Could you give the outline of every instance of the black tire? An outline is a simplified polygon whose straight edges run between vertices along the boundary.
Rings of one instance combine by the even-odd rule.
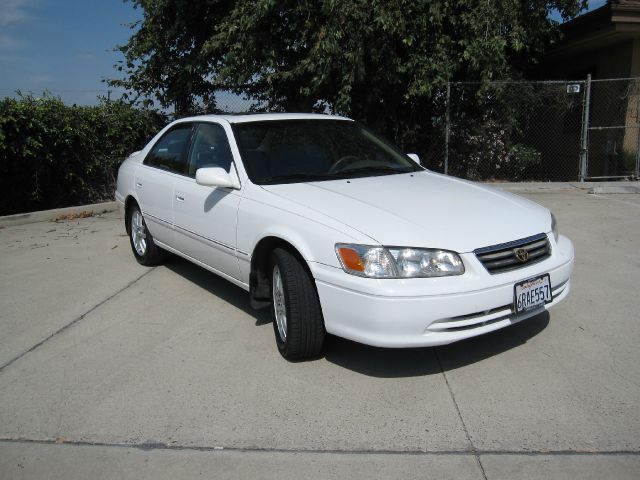
[[[147,227],[138,205],[133,205],[129,210],[126,221],[127,223],[127,231],[129,235],[130,243],[133,253],[139,264],[146,266],[156,266],[164,261],[166,252],[159,247],[154,243],[153,238]],[[144,236],[144,248],[139,243],[137,249],[134,240],[136,226],[133,223],[135,217],[141,222],[140,227]]]
[[[310,274],[297,257],[285,249],[277,248],[271,253],[270,262],[271,302],[271,312],[276,342],[279,350],[283,357],[289,360],[296,360],[317,357],[322,353],[326,333],[320,304],[314,281]],[[276,313],[278,300],[274,294],[274,290],[284,292],[284,309],[286,313],[285,337],[281,335]],[[276,288],[275,271],[277,267],[281,281],[281,289]]]

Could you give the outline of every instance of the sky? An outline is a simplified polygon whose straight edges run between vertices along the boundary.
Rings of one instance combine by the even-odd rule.
[[[607,3],[607,0],[589,0],[588,3],[587,11],[590,11],[601,7]],[[551,13],[550,17],[555,20],[561,22],[562,18],[561,17],[557,11],[555,11]]]
[[[106,95],[109,88],[101,79],[115,77],[117,73],[113,66],[123,55],[113,51],[115,45],[125,43],[132,33],[126,25],[142,17],[140,10],[135,10],[132,5],[121,0],[0,0],[0,96],[10,96],[17,88],[39,95],[46,89],[59,96],[67,103],[95,104],[97,95]]]
[[[123,56],[113,50],[116,45],[125,43],[132,33],[127,25],[141,18],[142,12],[133,8],[132,4],[121,0],[0,0],[0,97],[13,96],[16,89],[40,95],[45,89],[62,98],[65,102],[90,105],[96,103],[98,94],[105,96],[110,88],[101,80],[116,77],[118,73],[112,66]],[[602,6],[606,0],[590,0],[589,10]],[[119,91],[112,89],[113,98],[119,97]],[[550,17],[560,20],[556,13]]]

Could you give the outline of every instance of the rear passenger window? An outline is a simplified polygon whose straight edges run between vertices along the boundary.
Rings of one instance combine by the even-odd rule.
[[[186,165],[186,148],[189,142],[192,126],[191,124],[183,124],[175,127],[162,136],[160,140],[156,143],[144,160],[144,164],[177,173],[184,174]]]

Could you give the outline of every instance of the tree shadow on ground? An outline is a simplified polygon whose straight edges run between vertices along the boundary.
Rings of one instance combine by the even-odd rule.
[[[506,328],[493,332],[449,345],[438,347],[391,349],[372,347],[330,335],[327,337],[324,356],[319,358],[339,366],[367,376],[383,378],[396,378],[437,374],[469,365],[503,353],[524,344],[544,330],[549,322],[549,314],[545,311],[538,315]],[[172,255],[166,261],[167,268],[244,312],[255,319],[255,326],[264,326],[271,322],[269,309],[255,310],[251,308],[247,292],[218,276],[182,258]]]

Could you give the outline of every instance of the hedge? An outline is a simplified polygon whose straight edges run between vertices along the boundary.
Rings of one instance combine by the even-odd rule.
[[[0,186],[2,193],[0,200],[0,215],[3,215],[98,202],[113,199],[117,170],[122,160],[133,151],[138,150],[168,121],[165,115],[154,111],[141,110],[121,102],[102,101],[98,106],[67,106],[59,98],[46,94],[41,98],[19,94],[18,98],[5,98],[0,101]]]

